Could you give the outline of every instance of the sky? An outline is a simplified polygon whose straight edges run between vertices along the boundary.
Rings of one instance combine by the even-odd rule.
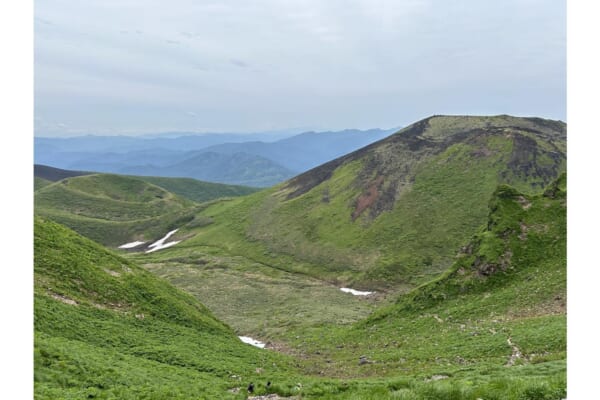
[[[401,127],[434,114],[459,114],[482,115],[509,114],[566,120],[566,2],[553,0],[464,0],[451,2],[443,0],[286,0],[222,0],[216,1],[180,0],[166,1],[152,0],[39,0],[34,2],[34,124],[36,136],[74,136],[86,134],[135,135],[174,131],[197,132],[243,132],[360,129]]]

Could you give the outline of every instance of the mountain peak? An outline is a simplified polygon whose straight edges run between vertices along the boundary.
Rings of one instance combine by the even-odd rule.
[[[524,137],[534,136],[549,142],[566,140],[566,123],[538,118],[513,117],[508,115],[488,116],[466,116],[434,115],[416,122],[381,140],[304,173],[288,181],[283,187],[288,191],[287,198],[292,199],[305,193],[330,178],[335,170],[343,165],[360,160],[366,163],[362,177],[369,182],[364,182],[368,187],[380,175],[398,181],[396,175],[403,170],[408,171],[418,160],[441,153],[457,143],[468,143],[480,147],[479,155],[490,155],[491,151],[484,142],[484,137],[503,137],[518,143],[512,147],[517,147],[525,141]],[[401,180],[408,181],[413,179],[410,174],[402,174]],[[541,186],[548,184],[550,179],[545,179]],[[539,151],[535,148],[530,150],[534,152]],[[563,152],[567,149],[556,149]]]

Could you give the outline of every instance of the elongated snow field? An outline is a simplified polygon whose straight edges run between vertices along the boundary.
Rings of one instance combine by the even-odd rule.
[[[173,246],[179,243],[181,241],[174,241],[166,243],[164,243],[167,239],[175,233],[176,233],[178,229],[176,229],[167,233],[164,237],[153,243],[148,246],[149,250],[145,251],[145,253],[149,253],[166,248]]]
[[[354,289],[348,288],[340,288],[340,290],[346,293],[350,293],[357,296],[366,296],[374,293],[375,292],[365,291],[359,291]]]
[[[136,247],[142,244],[146,243],[147,242],[138,241],[134,241],[136,242],[127,243],[120,246],[118,248],[124,249],[128,249]]]
[[[265,343],[261,342],[250,337],[243,336],[239,336],[239,339],[243,342],[259,348],[263,348],[265,347]]]

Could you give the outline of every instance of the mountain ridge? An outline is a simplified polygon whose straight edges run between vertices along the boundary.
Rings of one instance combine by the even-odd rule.
[[[417,122],[384,139],[312,169],[268,190],[241,200],[239,213],[246,214],[244,227],[229,227],[217,224],[210,227],[210,231],[224,240],[230,235],[244,237],[254,243],[256,259],[271,264],[278,264],[278,253],[309,264],[305,268],[319,276],[368,289],[370,282],[376,286],[385,282],[408,283],[421,281],[449,266],[455,251],[485,219],[489,197],[500,183],[510,184],[529,194],[542,189],[566,169],[566,125],[561,122],[501,115],[497,116],[433,116]],[[201,212],[224,221],[237,212],[232,208],[220,210],[216,206]],[[199,231],[198,243],[212,245],[214,241]],[[247,244],[243,252],[249,255]]]

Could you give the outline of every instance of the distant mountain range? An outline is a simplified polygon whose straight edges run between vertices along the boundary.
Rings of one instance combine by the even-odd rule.
[[[267,187],[283,181],[323,163],[388,136],[398,129],[372,129],[367,131],[349,130],[330,132],[308,132],[271,142],[263,140],[269,136],[257,134],[216,134],[181,136],[174,138],[168,138],[86,136],[70,138],[35,138],[34,145],[35,163],[71,170],[80,170],[149,176],[176,177],[188,177],[206,181],[260,187]]]

